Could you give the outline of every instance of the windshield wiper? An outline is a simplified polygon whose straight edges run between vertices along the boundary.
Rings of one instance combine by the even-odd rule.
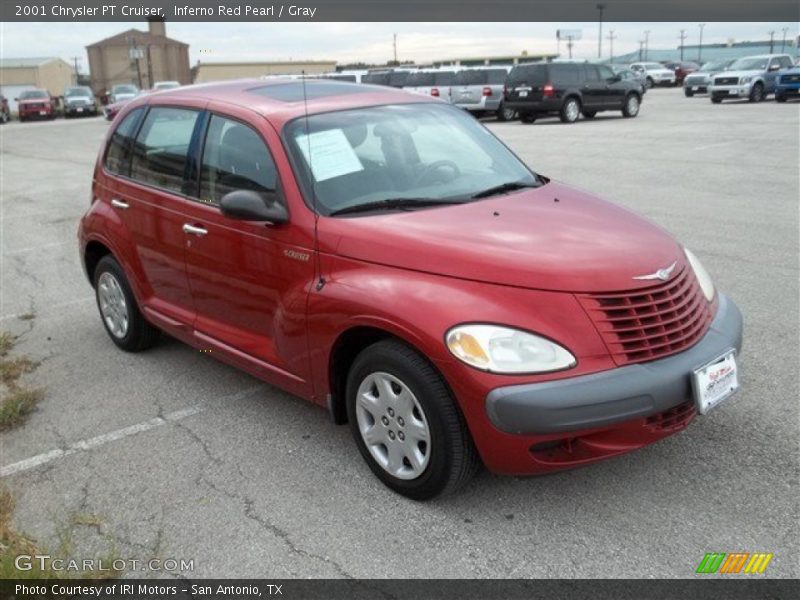
[[[508,182],[497,185],[481,191],[471,196],[472,199],[477,199],[526,188],[535,188],[540,186],[540,183],[530,182],[523,182],[517,181],[515,182]]]
[[[363,212],[375,210],[409,210],[440,205],[464,204],[464,200],[456,200],[425,198],[402,198],[391,198],[379,200],[342,208],[331,212],[330,216]]]

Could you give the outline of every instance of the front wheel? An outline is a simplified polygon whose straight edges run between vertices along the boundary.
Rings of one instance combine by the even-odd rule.
[[[654,81],[651,77],[647,77],[645,83],[646,88],[649,89],[653,88],[654,86]]]
[[[565,123],[573,123],[577,121],[580,113],[580,102],[574,97],[569,97],[562,106],[560,112],[560,120]]]
[[[684,93],[686,97],[691,97],[695,94],[694,93],[691,89],[687,88],[684,88]]]
[[[630,94],[627,98],[624,105],[622,109],[622,113],[624,117],[628,118],[632,118],[637,116],[639,112],[640,106],[640,102],[638,97],[634,94]]]
[[[722,102],[722,98],[712,96],[710,100],[711,100],[711,102],[715,104],[719,104]]]
[[[468,482],[480,465],[478,456],[463,418],[443,379],[427,360],[415,351],[399,341],[385,340],[371,345],[358,355],[349,372],[347,382],[347,410],[349,423],[358,449],[372,471],[387,487],[414,500],[426,500],[455,491]]]
[[[112,256],[108,255],[100,260],[94,273],[94,284],[97,303],[103,324],[112,341],[121,349],[130,352],[138,352],[154,346],[159,337],[160,331],[145,320],[139,309],[122,267]]]
[[[764,86],[760,83],[755,83],[752,88],[749,97],[749,102],[759,102],[763,101],[765,96],[764,91]]]
[[[776,94],[775,97],[776,102],[783,103],[787,101],[787,99],[785,95],[781,94]]]
[[[519,115],[520,120],[522,123],[531,124],[535,122],[537,118],[536,114],[529,112],[520,112]]]
[[[597,112],[598,111],[583,111],[582,114],[584,118],[588,119],[592,119],[596,116]]]

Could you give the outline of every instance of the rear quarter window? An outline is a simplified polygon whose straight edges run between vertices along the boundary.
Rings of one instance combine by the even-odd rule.
[[[577,85],[581,80],[581,71],[582,65],[562,64],[550,65],[550,80],[554,85],[562,87]]]
[[[108,144],[104,163],[107,170],[114,173],[128,176],[130,170],[130,162],[133,138],[136,132],[137,126],[144,110],[143,108],[137,108],[124,117],[114,131]]]
[[[493,69],[488,71],[488,84],[501,84],[505,83],[508,73],[505,69]]]

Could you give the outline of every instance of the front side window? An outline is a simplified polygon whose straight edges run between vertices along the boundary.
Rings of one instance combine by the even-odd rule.
[[[200,183],[200,199],[204,202],[217,205],[225,194],[237,190],[247,190],[259,192],[271,192],[277,189],[277,170],[268,149],[259,134],[248,126],[232,120],[212,115],[208,126],[201,164]]]
[[[606,80],[613,79],[614,75],[613,71],[609,68],[605,66],[597,66],[601,79]]]
[[[189,109],[166,107],[152,107],[148,113],[133,146],[131,177],[144,183],[181,193],[183,183],[185,164],[193,132],[199,115],[198,111]]]
[[[320,114],[294,120],[284,129],[284,137],[306,197],[314,199],[319,211],[326,215],[364,205],[389,201],[417,202],[468,201],[497,186],[514,185],[533,188],[540,183],[529,169],[486,129],[464,112],[449,106],[423,103],[417,104],[382,106]]]
[[[729,69],[733,71],[740,70],[758,70],[763,71],[767,69],[767,59],[762,57],[757,57],[753,58],[744,58],[736,60]]]
[[[142,114],[143,108],[137,108],[125,116],[112,135],[108,147],[105,160],[105,167],[110,171],[117,174],[128,175],[130,171],[130,160],[133,138],[136,132],[136,128]]]

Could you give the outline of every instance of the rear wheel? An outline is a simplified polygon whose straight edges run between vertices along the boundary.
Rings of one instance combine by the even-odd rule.
[[[596,116],[597,112],[598,111],[583,111],[582,114],[584,118],[588,119],[592,119]]]
[[[156,344],[160,334],[159,330],[146,321],[139,310],[124,271],[114,257],[107,255],[98,262],[94,276],[96,299],[104,327],[114,343],[124,351],[135,352],[144,350]]]
[[[440,375],[425,358],[401,342],[393,340],[383,340],[363,350],[354,361],[347,379],[347,409],[349,422],[357,447],[373,473],[392,490],[415,500],[425,500],[455,491],[468,482],[479,466],[479,460],[462,415]]]
[[[510,108],[506,108],[504,104],[501,103],[496,112],[496,116],[498,121],[504,122],[513,120],[516,116],[516,111]]]
[[[637,116],[639,112],[640,107],[640,103],[639,98],[636,94],[629,94],[622,109],[622,113],[624,117],[628,118],[632,118]]]
[[[749,97],[749,102],[760,102],[764,100],[764,89],[763,84],[759,83],[755,83],[752,88]]]
[[[580,114],[580,103],[576,97],[569,97],[564,102],[560,110],[560,118],[563,123],[573,123],[577,121]]]

